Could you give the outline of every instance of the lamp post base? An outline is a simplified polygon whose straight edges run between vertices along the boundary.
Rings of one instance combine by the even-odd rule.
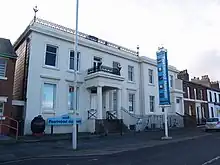
[[[164,136],[166,137],[161,137],[162,140],[171,140],[173,138],[169,136]]]

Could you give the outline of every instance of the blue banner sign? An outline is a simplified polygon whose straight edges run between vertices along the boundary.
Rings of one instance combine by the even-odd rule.
[[[69,125],[73,125],[74,119],[72,118],[68,115],[65,115],[60,117],[48,118],[47,121],[47,125],[54,126],[60,126]],[[76,118],[76,124],[81,124],[82,122],[81,118]]]
[[[157,52],[157,62],[158,76],[159,94],[159,104],[162,105],[170,105],[170,99],[169,82],[168,67],[167,50],[162,47],[163,48],[159,48],[159,50]]]

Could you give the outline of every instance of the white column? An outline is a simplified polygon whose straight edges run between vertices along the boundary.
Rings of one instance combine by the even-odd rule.
[[[97,119],[102,119],[103,118],[102,113],[102,88],[103,87],[99,86],[97,88]]]
[[[106,96],[105,100],[106,98],[105,105],[106,103],[105,108],[106,106],[106,111],[109,111],[110,109],[110,102],[109,93],[111,92],[107,91],[106,92]]]
[[[117,89],[117,115],[118,119],[121,119],[122,117],[121,107],[122,105],[122,94],[121,89]]]

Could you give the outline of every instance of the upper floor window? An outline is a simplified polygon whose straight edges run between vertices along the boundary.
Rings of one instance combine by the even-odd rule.
[[[173,75],[170,75],[170,86],[172,89],[173,85]]]
[[[148,69],[149,81],[150,84],[153,84],[153,78],[154,80],[153,74],[153,70],[152,69]]]
[[[212,102],[212,94],[213,93],[209,92],[209,96],[210,100],[208,101]]]
[[[43,95],[42,108],[46,110],[54,110],[55,106],[56,94],[56,84],[44,83],[43,90]]]
[[[3,116],[4,107],[4,103],[2,102],[0,102],[0,116]]]
[[[46,47],[45,65],[50,66],[57,67],[57,50],[58,48],[56,46],[48,45]]]
[[[150,112],[154,112],[155,110],[155,96],[149,96],[150,100]]]
[[[129,110],[130,112],[134,112],[135,98],[135,94],[133,93],[129,93]]]
[[[0,77],[5,77],[6,75],[6,70],[7,60],[2,58],[0,58]]]
[[[70,51],[69,61],[70,59],[69,64],[69,69],[71,70],[75,70],[74,64],[75,58],[75,51]],[[79,67],[80,64],[80,52],[77,53],[77,57],[76,61],[77,59],[76,66],[78,72],[79,70],[80,65]]]
[[[200,90],[200,99],[203,100],[203,90]]]
[[[134,81],[134,67],[129,65],[128,68],[128,80],[130,81]]]
[[[190,97],[190,87],[187,87],[187,95],[189,99]]]
[[[194,90],[194,98],[197,99],[197,91],[195,87]]]
[[[218,100],[219,98],[218,102],[220,103],[220,94],[218,94]]]
[[[217,96],[215,92],[214,94],[214,98],[215,98],[214,102],[217,102]]]

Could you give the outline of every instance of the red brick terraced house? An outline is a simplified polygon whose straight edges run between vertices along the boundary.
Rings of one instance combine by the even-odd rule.
[[[199,83],[192,80],[190,82],[189,77],[189,75],[187,71],[188,70],[183,70],[178,74],[178,78],[183,80],[184,101],[184,110],[185,116],[187,119],[184,124],[186,127],[189,126],[194,126],[204,124],[205,120],[205,119],[209,118],[209,109],[208,104],[207,93],[208,87],[204,85]]]
[[[9,39],[0,38],[0,116],[6,116],[13,118],[15,111],[14,113],[12,105],[13,89],[14,76],[16,60],[17,56]],[[8,127],[2,126],[1,127],[0,134],[8,134],[10,130]],[[0,124],[7,121],[2,121],[4,120],[6,120],[2,117],[0,119]],[[9,123],[5,123],[7,124],[11,124],[9,120]]]

